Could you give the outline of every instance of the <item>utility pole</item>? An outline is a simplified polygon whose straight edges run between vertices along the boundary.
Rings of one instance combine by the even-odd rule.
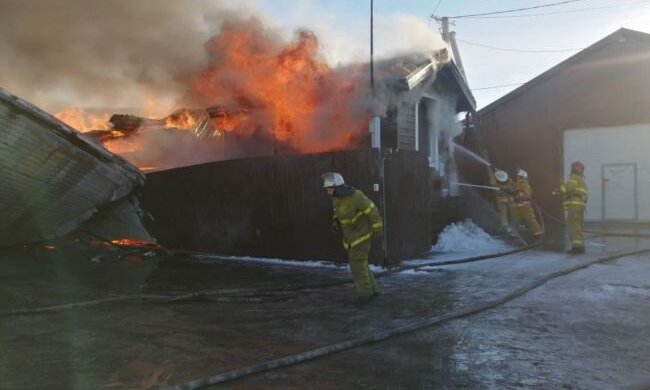
[[[374,1],[370,0],[370,87],[374,98],[375,89],[374,80],[374,5],[373,7]]]
[[[454,61],[464,76],[465,74],[463,65],[460,54],[455,37],[455,32],[450,32],[450,24],[449,17],[438,17],[432,16],[432,18],[441,23],[441,28],[442,38],[444,42],[448,45],[451,50]]]
[[[440,21],[442,26],[442,38],[444,42],[449,43],[450,34],[449,33],[449,18],[447,17],[444,17],[440,18],[435,18]]]
[[[370,88],[372,103],[372,114],[369,125],[369,130],[371,137],[371,148],[377,150],[378,164],[378,182],[373,184],[373,190],[378,193],[379,200],[383,223],[382,248],[383,260],[386,261],[388,257],[387,234],[386,198],[385,183],[385,161],[381,144],[381,121],[379,116],[375,107],[377,98],[376,93],[374,74],[374,1],[370,0]]]
[[[376,104],[376,92],[374,76],[374,1],[370,0],[370,86],[372,106],[371,107],[371,117],[369,125],[369,131],[371,135],[371,147],[374,149],[381,149],[381,138],[380,119],[377,115],[376,108],[374,107]]]

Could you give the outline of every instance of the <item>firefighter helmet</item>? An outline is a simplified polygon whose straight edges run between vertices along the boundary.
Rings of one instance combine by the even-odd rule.
[[[498,182],[504,183],[508,181],[509,176],[506,171],[501,170],[497,170],[494,175]]]
[[[345,184],[345,182],[341,174],[340,174],[336,172],[326,172],[321,175],[321,177],[323,181],[323,187],[326,188],[339,186]]]
[[[528,175],[526,171],[520,168],[519,170],[518,168],[517,176],[520,177],[527,179],[528,177]]]

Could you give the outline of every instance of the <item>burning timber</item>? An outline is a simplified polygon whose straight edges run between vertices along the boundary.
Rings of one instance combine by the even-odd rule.
[[[138,169],[123,159],[81,137],[77,131],[29,103],[0,89],[0,179],[3,183],[0,193],[0,202],[3,206],[3,217],[0,223],[0,247],[37,242],[63,236],[81,227],[86,231],[110,240],[125,238],[152,240],[142,225],[137,199],[134,195],[144,184],[145,177]]]

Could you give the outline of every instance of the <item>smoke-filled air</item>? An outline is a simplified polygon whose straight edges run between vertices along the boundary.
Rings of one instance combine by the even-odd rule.
[[[279,153],[303,153],[351,149],[365,139],[370,112],[367,66],[359,58],[368,37],[348,37],[348,47],[340,47],[341,37],[319,24],[316,29],[330,41],[330,47],[325,47],[313,30],[301,28],[289,33],[273,26],[252,7],[227,7],[220,1],[115,0],[108,2],[27,0],[21,1],[0,0],[0,86],[12,93],[33,102],[112,151],[122,155],[143,169],[160,169],[228,158]],[[408,50],[413,51],[428,41],[426,26],[422,23],[409,40]],[[399,32],[407,21],[399,17],[381,22]],[[391,45],[395,38],[389,38],[379,56],[386,56],[399,45]],[[333,67],[328,59],[346,66]],[[419,26],[412,19],[409,26]]]

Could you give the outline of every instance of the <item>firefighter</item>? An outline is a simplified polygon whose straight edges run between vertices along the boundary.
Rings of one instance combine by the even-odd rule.
[[[373,273],[368,266],[368,258],[372,241],[372,237],[381,235],[383,226],[381,217],[375,205],[364,193],[345,183],[343,177],[337,172],[328,172],[321,175],[326,193],[332,197],[333,211],[333,228],[341,231],[344,249],[347,251],[350,269],[355,286],[358,302],[367,302],[379,293]]]
[[[512,181],[504,170],[496,170],[493,177],[490,178],[491,185],[497,188],[496,195],[496,203],[499,214],[501,225],[501,231],[506,232],[511,232],[510,223],[510,218],[512,218],[513,210],[512,208],[513,200],[512,194],[514,193],[514,189]]]
[[[518,227],[523,223],[524,223],[534,237],[540,237],[543,233],[541,227],[537,220],[532,204],[532,189],[528,181],[528,176],[527,172],[520,168],[517,173],[517,178],[514,185],[514,209],[515,219]]]
[[[584,177],[584,165],[579,161],[574,161],[571,165],[571,172],[566,182],[553,192],[562,195],[566,221],[569,237],[571,244],[571,248],[568,252],[572,254],[581,254],[585,252],[583,233],[584,213],[585,208],[588,198],[588,191]]]

